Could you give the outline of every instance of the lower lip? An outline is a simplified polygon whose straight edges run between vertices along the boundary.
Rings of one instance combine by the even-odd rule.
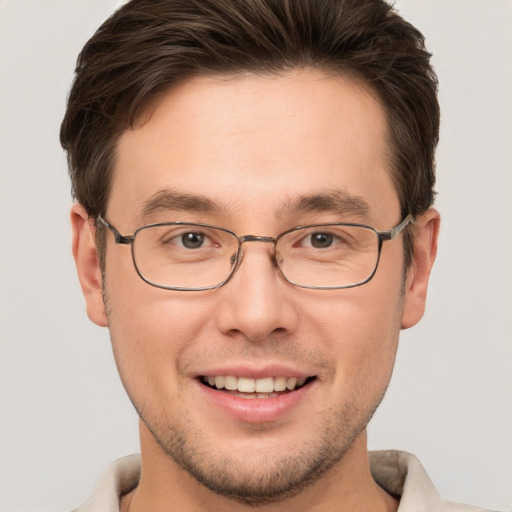
[[[296,390],[286,393],[281,394],[276,397],[266,398],[262,399],[258,398],[245,399],[225,392],[213,389],[197,381],[200,387],[210,402],[219,409],[236,419],[243,422],[255,424],[271,422],[277,421],[287,415],[302,402],[314,383],[313,381]]]

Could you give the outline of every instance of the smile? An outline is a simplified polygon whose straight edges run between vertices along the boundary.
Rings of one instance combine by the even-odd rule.
[[[245,368],[240,367],[238,372],[235,368],[227,368],[207,371],[197,375],[195,380],[201,393],[209,407],[213,406],[214,414],[222,413],[220,421],[224,421],[223,415],[226,414],[238,423],[263,424],[270,424],[301,415],[296,411],[315,391],[319,380],[317,375],[300,374],[292,369],[286,368],[263,369]]]
[[[302,387],[310,380],[315,377],[308,378],[304,377],[297,378],[280,376],[276,377],[267,377],[256,379],[245,377],[238,377],[229,375],[227,376],[201,376],[202,383],[213,389],[231,393],[241,398],[271,398],[276,397],[284,392],[288,392],[296,390]]]

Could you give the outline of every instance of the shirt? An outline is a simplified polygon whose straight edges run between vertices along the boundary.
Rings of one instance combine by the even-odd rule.
[[[414,455],[401,451],[386,450],[369,452],[370,464],[372,476],[379,485],[390,494],[400,500],[398,512],[492,512],[488,510],[442,500],[418,459]],[[140,477],[141,462],[139,455],[131,455],[118,460],[111,464],[98,483],[93,494],[85,504],[73,512],[119,512],[120,497],[134,489],[137,485]]]

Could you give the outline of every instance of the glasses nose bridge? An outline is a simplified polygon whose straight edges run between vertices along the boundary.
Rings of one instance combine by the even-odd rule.
[[[243,235],[245,236],[238,237],[238,238],[240,245],[246,242],[254,242],[271,243],[275,247],[277,239],[273,237],[254,235]]]
[[[270,255],[272,262],[275,266],[278,266],[276,259],[276,247],[277,239],[274,237],[254,235],[246,235],[238,237],[239,247],[239,251],[237,264],[235,270],[240,266],[244,257],[245,252],[243,249],[243,244],[247,242],[251,242],[268,243],[272,244],[272,251]]]

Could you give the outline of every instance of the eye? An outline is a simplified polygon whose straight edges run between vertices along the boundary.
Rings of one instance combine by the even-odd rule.
[[[318,232],[310,235],[309,239],[312,247],[317,248],[325,248],[330,247],[333,243],[335,238],[333,234],[324,232]]]
[[[185,250],[194,250],[205,249],[218,246],[218,244],[214,241],[219,237],[215,237],[213,232],[195,231],[188,229],[178,228],[180,229],[172,228],[173,229],[165,228],[168,230],[159,237],[157,243],[166,249]],[[155,229],[155,235],[159,234]]]
[[[298,246],[313,249],[327,249],[338,245],[344,241],[340,236],[328,231],[313,231],[315,232],[310,232],[299,241]]]
[[[188,232],[181,235],[181,242],[184,247],[190,249],[196,249],[202,247],[205,241],[205,237],[204,233],[198,232]]]
[[[297,248],[308,249],[314,251],[337,250],[345,250],[349,247],[353,246],[356,233],[351,232],[347,226],[335,225],[329,226],[313,226],[310,228],[304,228],[294,233],[296,238],[292,245]]]

